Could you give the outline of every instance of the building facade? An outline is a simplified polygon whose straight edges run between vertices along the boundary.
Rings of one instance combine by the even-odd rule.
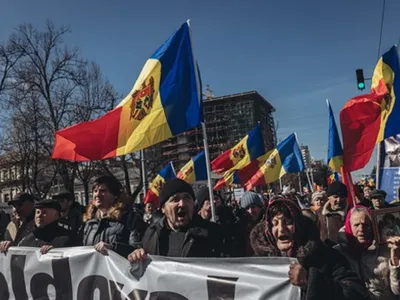
[[[12,199],[17,193],[26,192],[30,192],[28,186],[33,184],[32,179],[32,173],[29,169],[26,176],[23,175],[22,169],[16,165],[2,164],[0,162],[0,203],[6,203]],[[134,191],[141,181],[140,176],[140,170],[131,163],[130,163],[127,170],[130,183],[131,191]],[[84,206],[86,203],[86,199],[84,185],[77,175],[74,184],[74,188],[75,200]],[[64,190],[64,186],[60,177],[55,177],[47,195],[48,198],[55,194],[59,193]],[[121,167],[115,166],[110,168],[111,173],[125,186],[125,174]],[[94,175],[89,182],[89,201],[92,197],[92,190],[91,190],[93,182],[96,178]],[[100,170],[98,174],[102,173]],[[30,183],[27,182],[29,179]]]
[[[273,114],[275,110],[271,104],[256,91],[247,92],[219,97],[211,97],[203,100],[204,110],[204,117],[207,133],[208,142],[211,160],[213,159],[236,144],[254,128],[259,121],[260,123],[266,151],[270,150],[276,146],[276,138]],[[196,128],[152,147],[146,150],[146,159],[162,161],[162,165],[172,161],[177,169],[181,167],[189,160],[199,152],[204,149],[203,144],[203,136],[201,128]]]
[[[311,155],[309,149],[307,145],[301,145],[300,148],[302,155],[306,170],[311,168],[311,161],[312,163]]]

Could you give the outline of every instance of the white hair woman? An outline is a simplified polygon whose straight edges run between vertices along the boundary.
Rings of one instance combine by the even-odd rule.
[[[354,271],[358,274],[359,278],[364,282],[370,294],[371,299],[381,299],[386,300],[393,299],[397,299],[396,295],[400,295],[399,279],[400,237],[391,237],[387,240],[390,253],[384,254],[379,247],[375,245],[374,240],[371,215],[369,209],[361,205],[358,205],[348,211],[346,218],[345,225],[340,231],[339,236],[339,244],[333,248],[340,251],[346,258]]]

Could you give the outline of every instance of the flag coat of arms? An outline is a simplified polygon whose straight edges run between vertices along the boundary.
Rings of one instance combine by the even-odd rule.
[[[117,107],[100,118],[93,121],[80,123],[56,132],[54,148],[52,158],[76,161],[100,160],[129,153],[149,147],[171,137],[200,125],[203,117],[202,112],[200,77],[192,50],[192,44],[189,23],[184,23],[146,62],[140,74],[131,91]]]
[[[267,156],[264,154],[243,168],[239,170],[229,171],[224,173],[223,177],[218,181],[213,190],[218,190],[225,186],[229,186],[235,184],[239,184],[245,188],[247,182],[253,177],[264,163]]]
[[[241,169],[247,165],[252,161],[263,155],[265,152],[264,144],[260,126],[258,123],[255,128],[237,144],[232,148],[226,151],[211,162],[212,170],[218,173],[222,173],[228,171],[237,170]]]
[[[170,162],[163,168],[153,180],[148,190],[144,199],[144,203],[152,203],[156,209],[159,205],[159,195],[162,188],[166,181],[175,178],[176,176],[174,168],[172,162]]]
[[[205,153],[203,150],[194,157],[178,172],[177,177],[185,181],[190,184],[191,184],[197,181],[206,180],[207,178],[207,171],[206,164]]]
[[[304,163],[300,149],[297,142],[296,136],[295,134],[291,134],[274,149],[266,153],[263,159],[259,159],[263,162],[255,174],[246,184],[246,189],[249,190],[256,186],[262,185],[276,181],[287,173],[296,173],[304,170]]]

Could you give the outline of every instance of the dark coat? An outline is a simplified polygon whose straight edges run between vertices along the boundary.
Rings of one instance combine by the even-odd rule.
[[[305,244],[300,246],[297,251],[296,257],[298,261],[308,272],[307,288],[303,290],[301,299],[306,300],[342,300],[347,299],[355,300],[368,299],[368,294],[363,284],[349,266],[345,258],[337,251],[327,246],[319,240],[317,229],[313,230],[312,223],[307,229],[310,233],[310,238]],[[264,224],[260,223],[255,227],[251,233],[251,241],[254,251],[257,256],[281,256],[280,251],[266,239],[264,231]]]
[[[83,245],[87,246],[91,245],[93,246],[99,242],[103,242],[109,244],[112,250],[124,257],[126,257],[134,250],[142,247],[141,239],[147,227],[140,216],[131,209],[129,212],[125,213],[120,220],[115,219],[111,217],[107,217],[100,220],[96,218],[91,219],[86,222],[83,231]]]
[[[35,227],[34,218],[34,211],[32,211],[32,214],[19,223],[20,222],[14,222],[14,220],[11,221],[8,225],[4,236],[4,240],[12,242],[13,247],[14,246],[18,245],[20,241],[33,231]]]
[[[320,236],[321,240],[325,242],[328,245],[332,247],[338,243],[338,233],[341,227],[344,226],[344,223],[347,212],[347,206],[344,210],[338,211],[334,211],[330,210],[330,204],[328,201],[325,205],[318,210],[316,212],[320,226]]]
[[[10,221],[10,216],[5,212],[1,210],[0,211],[0,241],[4,240],[4,236],[8,225]]]
[[[44,245],[51,245],[56,248],[67,247],[79,246],[81,242],[78,242],[77,236],[73,234],[68,230],[60,226],[57,221],[56,221],[42,228],[36,228],[19,242],[18,246],[35,247],[41,247]]]
[[[59,219],[59,223],[65,228],[71,231],[76,235],[79,231],[82,225],[82,211],[80,207],[79,208],[79,203],[75,202],[74,202],[69,211],[68,215]]]
[[[196,214],[192,221],[191,226],[186,233],[181,253],[181,257],[221,257],[223,254],[224,239],[219,225],[202,219],[198,216]],[[165,217],[164,217],[148,228],[143,239],[143,247],[148,254],[153,255],[158,255],[167,256],[169,243],[169,230],[167,227]]]

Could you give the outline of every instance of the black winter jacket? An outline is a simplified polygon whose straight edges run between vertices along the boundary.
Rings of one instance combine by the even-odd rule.
[[[59,219],[60,226],[62,224],[63,227],[71,231],[76,235],[79,231],[82,225],[82,212],[76,201],[71,207],[68,215]]]
[[[42,228],[36,228],[19,242],[18,246],[35,247],[41,247],[45,245],[51,245],[55,248],[68,247],[79,246],[82,244],[78,241],[77,236],[73,234],[68,230],[60,226],[57,221],[56,221]]]
[[[311,239],[305,244],[299,247],[296,256],[299,262],[308,271],[307,287],[302,290],[302,300],[363,300],[370,299],[364,285],[359,279],[356,273],[352,271],[345,258],[337,251],[329,247],[323,243],[318,239]],[[250,238],[254,251],[257,256],[281,256],[280,251],[266,239],[264,231],[264,224],[260,223],[252,230]],[[308,227],[310,232],[314,231]]]
[[[192,221],[191,226],[186,233],[181,253],[181,257],[219,257],[223,256],[223,251],[224,239],[219,225],[202,219],[196,215]],[[143,247],[146,252],[151,255],[156,255],[167,256],[169,243],[169,233],[170,231],[167,226],[165,216],[159,220],[159,221],[148,228],[143,239]]]
[[[96,218],[86,221],[83,231],[83,245],[85,246],[94,245],[100,242],[104,242],[110,245],[112,250],[124,257],[126,257],[134,250],[142,247],[141,239],[147,227],[140,215],[131,210],[119,220],[117,220],[107,217],[100,220]]]

